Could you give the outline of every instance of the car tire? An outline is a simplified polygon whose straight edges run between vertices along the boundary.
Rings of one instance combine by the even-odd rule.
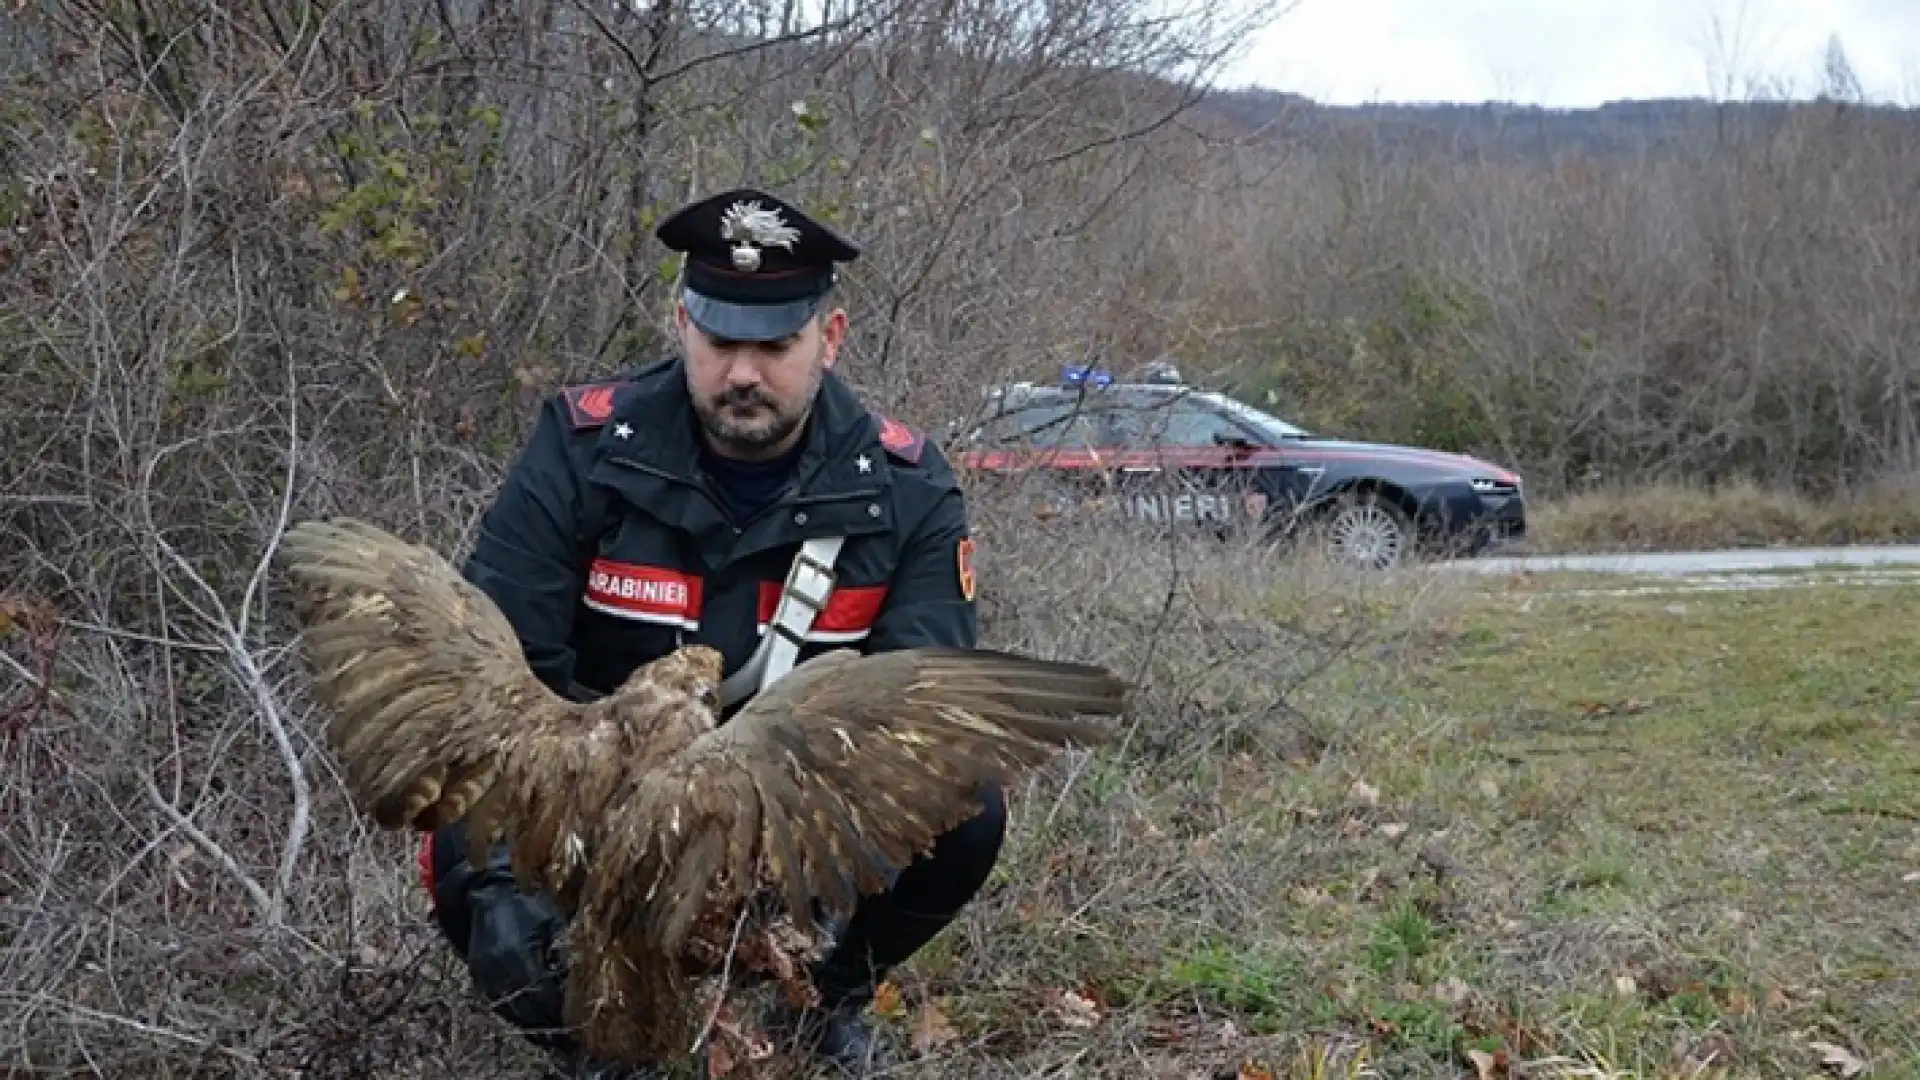
[[[1334,500],[1317,515],[1312,530],[1316,545],[1324,556],[1339,565],[1375,572],[1389,570],[1401,565],[1413,552],[1417,539],[1412,519],[1394,500],[1380,493],[1369,490],[1347,492]]]

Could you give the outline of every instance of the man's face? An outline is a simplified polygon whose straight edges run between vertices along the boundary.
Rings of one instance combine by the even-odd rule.
[[[677,312],[690,393],[695,412],[717,451],[729,457],[751,460],[773,457],[790,448],[808,414],[825,372],[833,366],[846,329],[845,311],[835,308],[811,319],[794,335],[774,341],[730,341],[711,337],[692,322],[683,304]]]

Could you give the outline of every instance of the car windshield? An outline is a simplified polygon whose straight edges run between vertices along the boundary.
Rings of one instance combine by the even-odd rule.
[[[1223,394],[1207,391],[1193,395],[1220,409],[1235,419],[1278,439],[1311,438],[1313,433],[1284,421],[1270,414]]]

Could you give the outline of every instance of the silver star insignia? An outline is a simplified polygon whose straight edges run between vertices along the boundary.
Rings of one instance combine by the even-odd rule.
[[[872,470],[872,463],[870,458],[863,454],[856,458],[856,467],[861,474],[869,474]]]
[[[629,424],[622,422],[615,426],[614,430],[614,434],[617,438],[624,439],[630,438],[633,430]]]

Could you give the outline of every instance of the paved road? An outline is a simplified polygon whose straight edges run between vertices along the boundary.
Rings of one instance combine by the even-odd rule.
[[[1920,545],[1893,546],[1850,546],[1629,553],[1563,556],[1500,556],[1455,560],[1434,564],[1441,568],[1488,574],[1561,571],[1677,575],[1850,567],[1920,566]]]

